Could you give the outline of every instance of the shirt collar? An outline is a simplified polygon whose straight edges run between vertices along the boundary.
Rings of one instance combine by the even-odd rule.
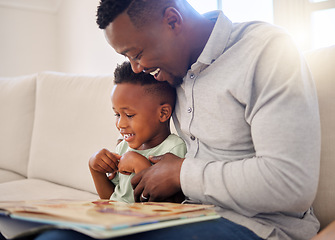
[[[201,64],[209,65],[215,61],[223,52],[228,42],[232,29],[232,22],[224,15],[222,11],[214,11],[204,14],[205,17],[216,22],[213,29],[211,34],[205,46],[196,63],[192,65],[191,69],[195,69]]]

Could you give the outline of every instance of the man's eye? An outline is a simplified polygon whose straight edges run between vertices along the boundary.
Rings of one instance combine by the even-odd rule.
[[[113,115],[118,118],[120,117],[120,114],[116,113]]]
[[[130,58],[134,61],[139,60],[140,60],[142,56],[143,51],[142,51],[140,52],[135,56]]]
[[[126,116],[129,118],[132,118],[136,115],[134,114],[127,114]]]

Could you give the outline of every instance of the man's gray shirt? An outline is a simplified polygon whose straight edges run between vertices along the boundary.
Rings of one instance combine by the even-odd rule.
[[[177,88],[177,101],[174,116],[174,122],[179,135],[185,140],[188,152],[182,166],[180,176],[182,192],[193,201],[216,205],[221,216],[250,229],[264,239],[309,239],[317,233],[319,224],[310,207],[316,194],[319,174],[320,154],[320,125],[317,98],[314,83],[304,60],[296,48],[291,38],[283,30],[266,23],[254,22],[233,24],[220,12],[213,12],[205,15],[217,22],[203,51],[196,62],[191,67],[184,78],[183,84]]]

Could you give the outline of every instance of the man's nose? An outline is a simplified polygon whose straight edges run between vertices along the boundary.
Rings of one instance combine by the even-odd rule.
[[[140,65],[137,61],[130,60],[131,66],[134,73],[139,73],[143,71],[144,69],[144,67]]]

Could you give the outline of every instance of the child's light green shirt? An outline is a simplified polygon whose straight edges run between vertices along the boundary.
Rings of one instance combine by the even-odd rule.
[[[170,153],[174,154],[179,157],[184,158],[186,153],[186,146],[183,140],[175,134],[171,134],[160,144],[154,148],[143,150],[136,150],[129,147],[127,142],[123,140],[122,142],[117,145],[116,149],[116,153],[121,155],[129,151],[134,151],[139,153],[147,158],[150,156],[157,156],[162,155],[166,153]],[[131,184],[131,180],[135,173],[128,175],[122,174],[118,172],[114,179],[112,181],[115,186],[114,192],[111,196],[110,200],[120,201],[130,203],[134,202],[133,190]]]

